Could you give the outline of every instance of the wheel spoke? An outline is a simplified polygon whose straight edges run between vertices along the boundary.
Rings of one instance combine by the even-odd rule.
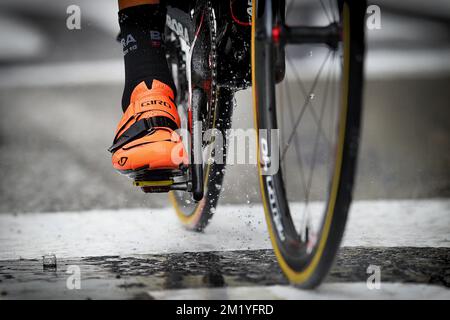
[[[294,75],[301,89],[302,93],[306,96],[306,92],[307,93],[304,85],[299,76],[295,66],[291,59],[288,56],[287,58],[288,62],[290,65],[290,66],[294,71]],[[313,117],[313,119],[316,123],[318,126],[318,120],[317,115],[314,109],[314,104],[312,100],[308,106],[310,111]],[[327,141],[328,144],[329,142],[323,130],[321,132]]]
[[[311,194],[312,185],[317,159],[317,153],[319,144],[320,134],[319,128],[316,132],[315,141],[314,139],[313,155],[312,166],[310,170],[306,194],[305,204],[305,208],[303,220],[304,225],[303,230],[307,230],[307,223],[309,223],[310,219],[308,212],[307,207],[309,203],[309,199]],[[330,78],[331,70],[328,74],[325,84],[325,95],[324,102],[321,108],[320,112],[319,125],[321,126],[323,118],[328,95],[327,95]]]
[[[314,170],[315,168],[317,156],[317,151],[319,143],[320,133],[320,129],[318,129],[316,133],[314,144],[313,155],[312,168],[311,166],[310,174],[308,180],[307,200],[308,202],[311,190],[312,183]],[[321,127],[324,111],[327,104],[327,101],[328,95],[327,95],[330,78],[331,70],[328,74],[328,76],[325,84],[325,88],[324,92],[325,92],[324,102],[321,108],[320,113],[319,124],[319,128]]]
[[[330,56],[331,51],[330,53],[329,51],[326,57],[322,63],[316,76],[313,82],[313,84],[309,92],[306,96],[306,98],[303,105],[301,109],[301,111],[295,122],[294,128],[292,130],[291,134],[289,135],[287,147],[286,145],[282,153],[281,160],[283,160],[286,153],[294,136],[298,126],[310,102],[311,101],[310,96],[314,91],[318,82],[318,80],[322,72],[324,67]]]
[[[295,130],[294,138],[295,148],[298,164],[299,162],[300,168],[300,175],[303,188],[306,192],[306,181],[304,176],[303,163],[301,153],[300,145],[298,136]],[[286,94],[288,102],[289,108],[289,114],[291,121],[291,126],[295,126],[294,119],[295,118],[294,114],[292,101],[291,94],[289,88],[289,84],[286,84]],[[282,159],[282,163],[283,163],[287,162]]]
[[[332,20],[334,19],[330,18],[330,17],[328,13],[328,11],[323,1],[324,0],[320,0],[320,3],[324,11],[324,13],[326,16],[329,23],[332,23]]]
[[[337,8],[336,0],[329,0],[330,6],[331,14],[333,18],[333,22],[337,22],[339,19],[339,14]],[[336,14],[337,12],[337,16]]]

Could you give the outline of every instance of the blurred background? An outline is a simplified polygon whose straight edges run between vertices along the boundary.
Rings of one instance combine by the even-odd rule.
[[[167,195],[146,195],[133,188],[129,180],[112,171],[108,149],[121,114],[120,105],[124,75],[121,47],[115,40],[118,30],[116,0],[58,0],[1,0],[0,5],[0,169],[2,178],[0,182],[0,213],[29,212],[52,212],[103,208],[159,207],[168,205]],[[450,192],[450,2],[445,0],[423,1],[415,0],[383,1],[371,2],[381,7],[381,29],[367,30],[368,46],[364,100],[363,127],[355,195],[355,199],[394,199],[449,198]],[[259,201],[256,165],[239,165],[228,168],[221,203],[246,203],[250,205]],[[253,120],[250,89],[238,93],[234,121],[234,128],[252,128]],[[81,8],[81,30],[70,30],[66,27],[67,7],[74,4]]]

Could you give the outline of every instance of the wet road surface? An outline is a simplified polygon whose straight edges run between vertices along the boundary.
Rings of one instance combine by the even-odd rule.
[[[8,214],[0,215],[0,240],[2,247],[0,254],[0,299],[26,299],[30,298],[49,299],[85,299],[212,298],[224,299],[233,298],[289,299],[318,298],[376,298],[403,299],[409,297],[416,299],[445,298],[450,299],[450,240],[448,234],[450,202],[443,199],[414,201],[357,201],[352,204],[343,244],[335,265],[326,281],[331,287],[323,286],[312,296],[289,286],[279,268],[271,249],[261,207],[257,205],[221,206],[204,233],[196,233],[185,230],[170,209],[96,210],[77,212]],[[367,272],[369,266],[379,267],[383,290],[375,294],[364,284],[369,276]],[[57,268],[43,268],[42,254],[53,253],[57,260]],[[80,290],[69,290],[67,284],[74,271],[79,270]],[[404,282],[414,286],[401,286]]]
[[[2,299],[60,298],[65,299],[150,299],[155,298],[148,292],[172,289],[206,289],[211,288],[286,285],[286,281],[279,269],[272,250],[246,250],[238,251],[161,254],[155,255],[141,255],[129,257],[109,256],[74,259],[64,259],[58,262],[57,269],[43,270],[42,260],[15,260],[0,261],[0,293]],[[381,272],[381,283],[404,283],[434,285],[450,289],[450,248],[425,248],[403,247],[381,248],[345,247],[340,250],[334,266],[324,283],[347,283],[366,282],[368,277],[367,270],[368,265],[379,265]],[[79,266],[81,273],[81,289],[67,290],[66,281],[72,273],[66,273],[68,266]],[[450,298],[450,290],[448,290],[445,297]]]

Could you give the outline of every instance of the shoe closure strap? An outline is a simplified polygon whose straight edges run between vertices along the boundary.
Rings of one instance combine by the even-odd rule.
[[[135,121],[138,122],[139,118],[147,114],[151,117],[160,116],[165,116],[169,118],[179,125],[180,121],[176,110],[176,106],[170,96],[156,95],[153,91],[151,94],[147,93],[141,95],[137,101],[129,105],[122,118],[120,122],[116,131],[116,138],[123,132],[124,132],[131,122]]]
[[[113,145],[107,150],[112,153],[113,153],[128,143],[147,135],[153,133],[156,128],[161,127],[165,128],[169,128],[176,131],[179,127],[177,123],[169,118],[165,116],[153,116],[155,117],[145,118],[139,120],[133,124],[118,137],[116,136],[114,139]]]

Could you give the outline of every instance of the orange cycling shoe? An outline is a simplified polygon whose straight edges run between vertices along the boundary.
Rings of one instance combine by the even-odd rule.
[[[112,164],[116,170],[136,180],[162,180],[167,179],[171,172],[188,166],[188,157],[179,135],[174,131],[180,127],[180,119],[174,101],[174,94],[172,88],[157,80],[153,80],[151,89],[148,88],[144,81],[134,88],[130,100],[130,104],[119,123],[113,144],[108,150],[112,153]]]

